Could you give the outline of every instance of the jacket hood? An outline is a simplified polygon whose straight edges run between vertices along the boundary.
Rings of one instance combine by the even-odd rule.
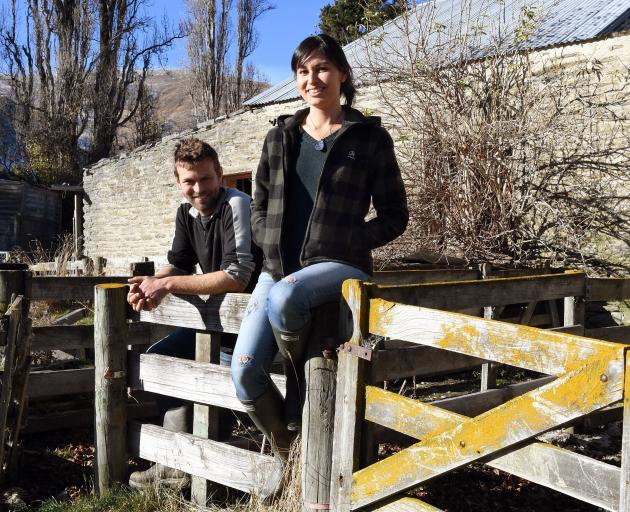
[[[345,113],[345,123],[353,123],[368,124],[377,126],[381,126],[381,118],[378,116],[365,116],[359,111],[351,107],[345,105],[341,105]],[[276,124],[280,129],[290,130],[299,127],[310,111],[310,108],[305,108],[295,112],[293,115],[282,115],[277,118]]]

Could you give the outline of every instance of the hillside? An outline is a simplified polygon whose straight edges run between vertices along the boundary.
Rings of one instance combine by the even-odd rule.
[[[165,135],[178,132],[195,126],[196,122],[193,115],[193,108],[192,101],[188,92],[189,84],[189,71],[184,69],[160,69],[153,72],[148,80],[149,89],[159,95],[158,110],[158,116],[161,123],[164,123],[165,131]]]

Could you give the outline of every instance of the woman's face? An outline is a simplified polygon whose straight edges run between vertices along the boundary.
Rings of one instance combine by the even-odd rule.
[[[346,79],[346,74],[342,72],[329,60],[322,53],[316,52],[311,55],[306,61],[297,67],[296,73],[297,87],[303,99],[311,106],[324,110],[336,108],[340,103],[340,93],[341,85]]]

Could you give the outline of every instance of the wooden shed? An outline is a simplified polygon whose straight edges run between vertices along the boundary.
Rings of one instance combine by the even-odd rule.
[[[0,251],[8,251],[17,246],[27,249],[36,241],[46,246],[50,245],[61,232],[61,217],[62,207],[61,194],[41,186],[35,185],[20,181],[0,179]]]

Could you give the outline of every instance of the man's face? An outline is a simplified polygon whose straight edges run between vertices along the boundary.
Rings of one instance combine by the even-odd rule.
[[[212,159],[206,159],[193,164],[182,162],[176,163],[177,177],[177,182],[184,198],[188,201],[204,216],[209,216],[214,211],[217,202],[219,198],[222,175],[221,169],[216,170]]]

